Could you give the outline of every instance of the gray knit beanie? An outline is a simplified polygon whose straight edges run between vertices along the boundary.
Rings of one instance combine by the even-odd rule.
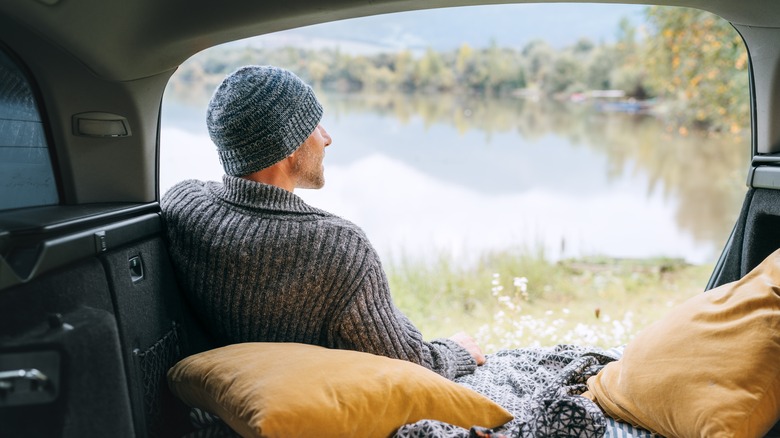
[[[292,72],[272,66],[245,66],[227,76],[216,90],[210,101],[207,112],[207,124],[210,137],[217,147],[221,164],[228,175],[243,176],[271,166],[293,153],[309,136],[316,128],[322,118],[323,110],[312,89]]]

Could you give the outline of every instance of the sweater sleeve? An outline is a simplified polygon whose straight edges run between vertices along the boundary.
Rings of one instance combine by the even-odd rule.
[[[342,313],[338,323],[336,336],[339,348],[352,349],[409,361],[422,365],[449,379],[453,379],[474,372],[477,363],[467,350],[452,340],[442,339],[425,342],[421,333],[403,313],[393,304],[385,275],[380,266],[374,265],[369,267],[362,278],[354,296]]]

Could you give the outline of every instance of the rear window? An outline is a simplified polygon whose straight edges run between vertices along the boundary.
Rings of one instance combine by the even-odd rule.
[[[0,49],[0,210],[56,204],[59,200],[43,124],[30,82],[17,63]]]
[[[325,186],[319,190],[295,190],[306,202],[357,223],[380,254],[396,304],[428,338],[444,337],[460,330],[473,334],[486,351],[523,346],[571,343],[610,347],[622,344],[677,303],[702,291],[740,212],[750,156],[750,100],[747,51],[738,33],[726,20],[697,9],[637,5],[519,4],[438,9],[353,19],[271,34],[210,49],[186,61],[173,76],[162,106],[160,190],[186,178],[220,181],[223,173],[205,125],[209,98],[224,76],[244,64],[272,64],[292,70],[313,87],[325,110],[322,123],[334,141],[325,153]]]

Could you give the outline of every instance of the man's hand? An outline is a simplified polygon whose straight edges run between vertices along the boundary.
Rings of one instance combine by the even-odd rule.
[[[464,332],[459,332],[449,338],[457,343],[467,350],[476,361],[477,365],[481,365],[485,363],[486,359],[481,349],[473,338]]]

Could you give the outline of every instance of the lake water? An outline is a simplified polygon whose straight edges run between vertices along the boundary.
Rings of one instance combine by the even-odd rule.
[[[426,260],[443,252],[468,262],[487,251],[513,248],[542,249],[549,259],[594,255],[614,257],[677,257],[696,264],[716,261],[742,205],[749,154],[747,137],[718,139],[670,131],[651,116],[598,112],[591,104],[556,104],[509,99],[410,98],[399,96],[345,96],[321,94],[326,113],[322,123],[334,139],[325,156],[326,186],[320,190],[295,190],[298,195],[311,204],[351,220],[363,228],[383,258],[409,257]],[[190,105],[165,101],[161,137],[161,193],[183,178],[220,180],[223,173],[205,127],[205,102]]]

